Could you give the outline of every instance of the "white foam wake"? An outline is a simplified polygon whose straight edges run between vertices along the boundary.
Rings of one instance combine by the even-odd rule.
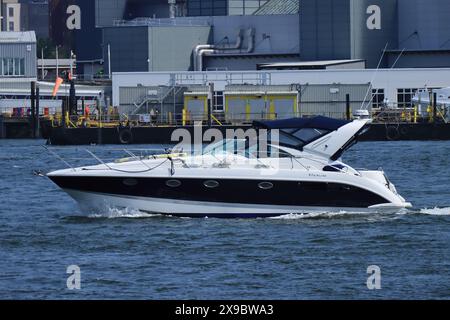
[[[430,215],[434,215],[445,216],[450,215],[450,207],[446,207],[442,208],[434,207],[436,208],[428,209],[429,208],[422,209],[421,208],[420,213]]]
[[[109,208],[107,212],[94,214],[89,215],[90,218],[106,218],[110,219],[119,218],[146,218],[159,216],[161,215],[156,214],[152,214],[139,211],[139,210],[128,208],[118,209],[120,208]]]
[[[367,212],[363,213],[342,211],[331,212],[327,211],[313,211],[315,212],[303,213],[295,213],[283,215],[282,216],[272,217],[269,219],[280,220],[296,220],[301,219],[322,218],[331,218],[345,216],[350,215],[367,214]]]

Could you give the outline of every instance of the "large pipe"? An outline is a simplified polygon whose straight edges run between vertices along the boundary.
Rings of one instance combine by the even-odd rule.
[[[242,47],[243,35],[243,30],[241,29],[239,29],[237,36],[236,42],[234,44],[230,44],[226,45],[215,46],[215,49],[222,50],[232,50],[239,49]]]
[[[243,40],[243,32],[241,28],[238,33],[237,38],[235,43],[230,45],[224,45],[220,46],[216,45],[207,45],[203,44],[201,45],[197,45],[194,49],[194,71],[203,71],[203,55],[208,54],[218,53],[221,51],[229,51],[241,49]]]
[[[207,49],[211,49],[215,46],[211,45],[197,45],[194,49],[193,59],[194,65],[194,71],[199,71],[198,65],[199,55],[200,50]]]
[[[197,69],[198,67],[197,71],[203,71],[203,56],[206,55],[218,53],[218,51],[217,50],[209,49],[202,49],[204,50],[200,50],[200,51],[198,54],[198,58]]]
[[[221,53],[231,53],[229,54],[237,53],[235,54],[243,53],[242,48],[243,39],[242,30],[239,31],[235,45],[222,46],[208,45],[197,46],[196,49],[199,48],[198,50],[194,50],[194,61],[197,60],[196,67],[194,64],[194,70],[199,71],[203,71],[203,55],[211,55]],[[246,52],[251,54],[254,50],[255,38],[255,29],[250,27],[247,31],[248,42]]]

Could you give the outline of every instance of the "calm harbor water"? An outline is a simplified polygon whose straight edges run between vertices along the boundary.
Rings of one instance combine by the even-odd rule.
[[[86,217],[72,200],[47,179],[33,174],[34,170],[51,171],[65,166],[42,148],[43,141],[0,141],[0,299],[245,299],[450,299],[450,142],[414,142],[360,143],[347,153],[343,160],[355,167],[377,168],[382,166],[401,194],[416,206],[413,210],[386,215],[375,214],[353,215],[342,213],[326,213],[309,216],[291,215],[275,219],[235,220],[207,219],[185,219],[145,215],[138,212],[109,211],[101,215]],[[77,264],[81,269],[81,290],[68,291],[66,267]],[[368,290],[366,284],[370,264],[381,267],[381,290]],[[72,162],[77,165],[86,162],[85,147],[66,147],[57,150],[65,157],[79,159]],[[88,147],[103,158],[114,157],[119,146]]]

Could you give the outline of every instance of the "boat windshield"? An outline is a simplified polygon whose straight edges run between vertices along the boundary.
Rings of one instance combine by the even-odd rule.
[[[245,150],[246,148],[246,140],[244,139],[225,139],[209,145],[205,147],[203,151],[203,155],[218,155],[233,154],[237,154],[239,150]]]
[[[223,156],[230,155],[239,155],[248,158],[279,158],[292,157],[292,155],[286,151],[281,149],[277,146],[273,145],[268,145],[265,150],[260,150],[258,143],[250,144],[249,140],[243,139],[225,139],[215,143],[211,144],[204,148],[203,155]]]

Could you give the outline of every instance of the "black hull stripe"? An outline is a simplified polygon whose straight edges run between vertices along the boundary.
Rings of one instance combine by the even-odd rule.
[[[85,192],[109,194],[120,196],[131,196],[149,198],[157,198],[169,200],[175,200],[245,204],[308,207],[334,207],[365,208],[391,202],[372,192],[352,186],[334,183],[287,181],[271,181],[273,188],[266,190],[257,186],[265,180],[214,179],[220,184],[214,188],[205,187],[204,182],[212,179],[180,178],[137,178],[95,177],[51,176],[51,180],[61,188]],[[179,180],[181,184],[175,187],[166,185],[169,180]]]

